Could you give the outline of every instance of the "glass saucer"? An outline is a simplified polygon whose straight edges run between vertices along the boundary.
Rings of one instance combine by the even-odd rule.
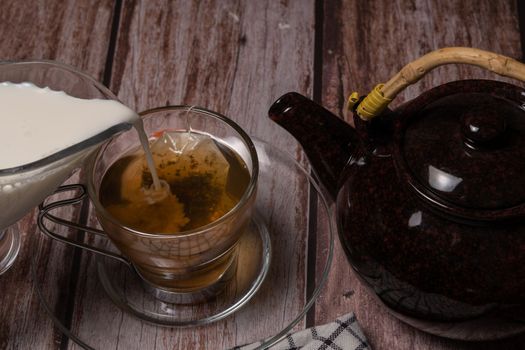
[[[237,266],[234,270],[234,278],[228,278],[223,291],[218,295],[208,301],[191,304],[166,302],[166,299],[178,300],[182,299],[187,295],[180,293],[175,293],[151,287],[129,266],[115,259],[97,256],[97,265],[98,277],[105,291],[114,304],[123,310],[147,322],[161,326],[185,327],[202,325],[220,320],[234,312],[247,303],[260,287],[268,272],[270,264],[271,250],[270,236],[261,215],[257,211],[247,230],[240,239],[237,249]],[[203,295],[203,299],[210,299]],[[191,298],[196,299],[193,294]]]
[[[44,308],[57,327],[69,338],[82,347],[95,349],[115,347],[130,349],[152,348],[162,341],[161,349],[172,348],[176,344],[181,348],[195,348],[197,339],[219,349],[264,340],[260,348],[268,347],[283,338],[288,332],[305,328],[305,315],[315,302],[326,280],[332,260],[334,235],[332,219],[328,206],[317,183],[303,167],[290,156],[267,143],[253,138],[260,164],[258,191],[252,228],[240,244],[251,249],[241,249],[235,280],[226,290],[223,295],[202,304],[187,306],[160,302],[152,297],[125,265],[60,243],[42,236],[33,258],[33,284]],[[326,231],[329,240],[322,254],[312,253],[307,241],[315,242],[320,230]],[[48,259],[57,251],[57,256],[68,256],[63,250],[71,251],[74,263],[71,270],[64,269],[61,259]],[[65,281],[62,285],[50,285],[46,277],[54,273],[54,280]],[[52,288],[66,288],[58,293]],[[90,223],[97,222],[92,214]],[[269,263],[269,250],[271,246],[271,263]],[[83,232],[71,232],[81,236]]]

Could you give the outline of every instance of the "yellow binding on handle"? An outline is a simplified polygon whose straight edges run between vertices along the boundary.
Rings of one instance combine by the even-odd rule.
[[[497,74],[523,81],[525,80],[525,65],[511,58],[491,52],[473,48],[461,47],[450,47],[441,49],[431,52],[408,64],[398,73],[386,83],[377,85],[364,99],[358,106],[356,111],[362,120],[369,120],[380,114],[397,95],[408,86],[420,80],[429,71],[439,66],[452,63],[469,64],[484,68]],[[356,102],[351,103],[351,98],[356,98],[356,93],[353,93],[347,104],[347,108],[352,108]]]

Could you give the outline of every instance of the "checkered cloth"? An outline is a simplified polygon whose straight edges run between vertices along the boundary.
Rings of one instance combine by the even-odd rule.
[[[282,340],[268,349],[273,350],[358,350],[371,349],[357,322],[355,315],[352,312],[339,318],[333,322],[301,331],[293,334],[289,334]],[[257,349],[261,344],[261,342],[251,344],[233,348],[233,350],[250,350]]]

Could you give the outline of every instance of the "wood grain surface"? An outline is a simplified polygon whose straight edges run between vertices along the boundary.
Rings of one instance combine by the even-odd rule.
[[[56,60],[73,65],[107,84],[125,104],[138,111],[169,104],[183,104],[203,106],[230,117],[250,133],[291,154],[303,165],[307,161],[296,141],[266,117],[269,105],[285,92],[296,91],[316,99],[340,117],[345,99],[352,90],[365,94],[377,83],[385,82],[407,63],[434,49],[446,46],[472,46],[521,59],[522,53],[517,1],[511,0],[493,1],[373,0],[189,1],[175,0],[45,0],[36,2],[5,0],[0,2],[0,60],[36,58]],[[23,244],[19,259],[11,270],[0,276],[0,349],[76,349],[81,347],[65,337],[46,315],[31,282],[31,262],[35,256],[38,262],[36,279],[42,286],[53,313],[86,343],[97,349],[222,349],[267,337],[279,330],[295,316],[319,279],[328,246],[326,217],[317,217],[315,197],[309,195],[304,183],[295,183],[292,189],[271,189],[263,196],[275,203],[275,216],[290,212],[282,229],[305,233],[292,237],[285,235],[274,244],[282,252],[272,266],[272,277],[246,307],[231,317],[211,325],[192,329],[170,329],[144,324],[119,310],[105,295],[97,278],[95,256],[48,241],[37,232],[35,210],[10,229],[22,232]],[[314,308],[295,329],[328,322],[345,313],[354,311],[373,349],[525,349],[525,336],[495,342],[471,343],[446,340],[417,331],[392,317],[359,281],[348,263],[336,237],[334,262],[325,287]],[[480,69],[464,66],[440,67],[394,100],[393,107],[432,87],[448,81],[472,77],[507,80]],[[58,213],[63,217],[97,224],[91,207],[71,207]],[[275,177],[287,176],[281,170],[275,169]],[[76,231],[61,229],[63,234],[76,235]],[[70,182],[81,181],[78,174]]]
[[[34,2],[7,0],[0,3],[0,32],[2,36],[0,43],[0,60],[41,59],[49,59],[72,65],[101,80],[103,74],[111,29],[113,5],[111,1],[42,1]],[[33,255],[37,252],[43,254],[42,264],[37,267],[37,274],[45,277],[47,284],[45,293],[57,302],[51,306],[58,315],[64,316],[67,312],[68,289],[71,279],[76,277],[69,273],[73,255],[72,250],[61,246],[51,246],[41,238],[36,225],[36,210],[8,229],[19,232],[22,236],[22,246],[19,257],[11,269],[0,277],[0,349],[58,349],[65,339],[45,313],[32,286],[31,265]],[[59,213],[67,218],[78,218],[78,210],[69,210]],[[69,232],[62,230],[63,235]]]

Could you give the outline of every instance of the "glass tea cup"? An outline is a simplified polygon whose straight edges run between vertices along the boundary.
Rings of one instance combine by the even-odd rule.
[[[234,274],[237,266],[237,243],[249,224],[252,214],[256,193],[258,170],[258,162],[255,147],[247,134],[235,123],[222,115],[201,108],[185,106],[167,106],[146,111],[141,113],[146,135],[158,135],[164,131],[173,132],[188,132],[210,136],[219,149],[226,147],[243,160],[249,173],[249,180],[237,203],[225,214],[216,220],[202,226],[179,232],[170,233],[144,232],[124,224],[111,214],[101,202],[101,193],[102,181],[108,170],[114,163],[140,146],[139,136],[135,130],[130,130],[114,137],[102,146],[89,163],[87,185],[88,194],[94,206],[97,218],[106,235],[123,256],[119,258],[130,264],[144,281],[146,287],[161,299],[171,302],[196,302],[219,293]],[[112,256],[116,254],[87,246],[89,250]],[[227,180],[235,182],[235,177]]]

